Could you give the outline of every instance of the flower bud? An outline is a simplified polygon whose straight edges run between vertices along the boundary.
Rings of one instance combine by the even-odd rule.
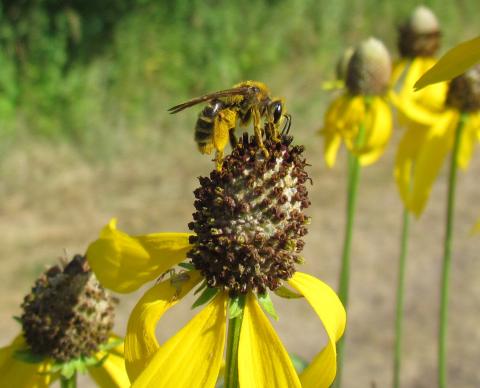
[[[409,19],[399,26],[398,47],[401,57],[411,58],[421,56],[426,57],[435,55],[440,45],[440,39],[441,35],[439,23],[433,12],[428,8],[424,6],[418,6],[413,11]]]
[[[361,43],[355,50],[349,63],[346,80],[347,87],[350,93],[354,95],[379,95],[384,94],[388,86],[391,74],[391,61],[390,56],[385,46],[380,40],[373,38],[369,38]]]

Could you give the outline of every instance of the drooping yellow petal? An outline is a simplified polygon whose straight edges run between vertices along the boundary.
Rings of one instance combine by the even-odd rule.
[[[27,346],[22,335],[18,335],[10,345],[0,349],[0,382],[2,387],[29,388],[44,388],[48,387],[52,381],[52,375],[48,373],[50,369],[50,363],[46,361],[36,364],[24,362],[15,358],[14,355],[18,350],[25,349]]]
[[[480,36],[478,37],[460,44],[450,50],[443,56],[439,59],[438,63],[434,66],[419,79],[415,85],[415,89],[420,89],[428,85],[451,79],[461,74],[480,61]]]
[[[459,117],[459,112],[452,110],[445,112],[435,125],[430,130],[428,136],[419,152],[413,173],[413,184],[410,192],[411,196],[407,206],[415,215],[419,216],[423,211],[427,202],[434,182],[439,172],[448,153],[451,149],[453,145],[454,133]]]
[[[457,162],[460,168],[465,169],[467,168],[472,157],[475,146],[478,141],[478,132],[479,128],[478,123],[475,116],[478,116],[478,114],[467,115],[462,134],[462,136],[460,141],[459,150],[457,158]]]
[[[141,236],[131,236],[121,231],[116,229],[116,220],[112,219],[108,225],[103,229],[98,240],[94,241],[88,248],[86,254],[88,262],[102,285],[117,292],[126,293],[134,291],[147,282],[153,280],[172,267],[185,259],[190,247],[188,239],[189,233],[158,233]]]
[[[396,182],[400,195],[405,207],[409,201],[409,195],[411,184],[413,170],[416,158],[429,133],[429,129],[419,125],[414,125],[413,122],[405,132],[399,144],[396,155],[394,174]]]
[[[400,92],[404,83],[403,81],[405,77],[410,66],[410,59],[401,59],[396,61],[393,65],[392,69],[392,73],[390,81],[391,88],[397,93]]]
[[[125,339],[125,358],[127,371],[131,381],[134,381],[145,368],[160,346],[156,338],[155,329],[158,321],[167,310],[172,307],[192,289],[202,279],[198,271],[190,271],[190,272],[177,274],[177,278],[169,279],[157,284],[147,291],[137,303],[130,316],[127,328],[127,333]]]
[[[366,131],[365,141],[361,147],[355,149],[355,153],[359,156],[359,160],[362,165],[368,165],[374,163],[384,152],[392,133],[392,117],[390,109],[387,103],[381,97],[375,97],[373,99],[365,121]]]
[[[310,275],[298,272],[296,272],[294,276],[288,281],[291,286],[301,293],[312,307],[321,320],[327,334],[329,340],[325,348],[319,353],[302,373],[300,377],[303,388],[326,388],[330,386],[334,379],[336,374],[336,342],[343,334],[346,324],[346,312],[336,293],[327,285],[318,279]]]
[[[279,388],[288,387],[290,388],[301,387],[300,382],[290,359],[286,351],[271,324],[259,306],[254,295],[248,294],[243,317],[238,354],[238,366],[240,387],[257,388]]]
[[[99,387],[106,388],[122,388],[130,387],[130,381],[126,372],[124,354],[124,347],[123,343],[118,345],[114,348],[109,350],[107,357],[100,366],[92,366],[88,368],[88,372],[95,381]],[[107,353],[102,350],[95,355],[96,359],[100,361],[105,357]],[[109,341],[117,341],[119,337],[112,335]]]
[[[324,158],[326,163],[329,168],[331,168],[335,165],[336,159],[338,152],[338,150],[341,144],[341,138],[339,134],[333,133],[325,133],[324,142]]]
[[[158,349],[146,368],[133,383],[132,387],[137,388],[149,387],[164,388],[185,388],[198,387],[213,388],[217,380],[221,366],[224,348],[226,332],[226,302],[227,298],[225,293],[221,293],[183,328]]]
[[[418,57],[408,61],[408,66],[404,69],[403,78],[398,80],[393,90],[389,95],[390,99],[399,111],[399,115],[398,120],[401,126],[409,126],[410,122],[427,126],[433,125],[438,118],[438,114],[444,110],[447,87],[446,83],[441,83],[418,92],[414,91],[413,86],[420,76],[422,75],[436,63],[435,59],[428,57]]]

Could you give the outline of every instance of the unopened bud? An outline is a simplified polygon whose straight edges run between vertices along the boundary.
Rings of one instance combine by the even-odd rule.
[[[356,95],[360,94],[365,95],[380,95],[384,93],[388,86],[391,73],[391,61],[390,56],[385,46],[380,40],[373,38],[369,38],[361,43],[355,50],[349,63],[346,79],[346,84],[348,89],[351,94]]]
[[[404,57],[433,56],[439,48],[441,35],[439,23],[433,12],[428,8],[424,6],[417,6],[414,10],[408,20],[399,26],[398,48],[401,56]]]

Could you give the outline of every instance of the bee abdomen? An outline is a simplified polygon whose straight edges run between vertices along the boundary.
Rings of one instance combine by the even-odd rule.
[[[206,106],[200,113],[196,123],[195,130],[195,136],[194,138],[197,143],[199,151],[204,154],[210,154],[214,148],[213,145],[214,122],[217,115],[222,108],[223,104],[219,101],[217,101]]]

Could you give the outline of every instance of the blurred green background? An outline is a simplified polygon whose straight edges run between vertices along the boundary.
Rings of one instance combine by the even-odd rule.
[[[275,94],[282,91],[286,82],[300,83],[304,78],[315,80],[331,78],[333,65],[342,49],[370,35],[380,37],[395,52],[395,27],[419,2],[415,0],[395,1],[367,0],[275,0],[223,1],[108,0],[96,1],[74,0],[12,0],[0,2],[0,127],[1,145],[11,145],[12,138],[25,135],[72,142],[88,150],[93,145],[112,143],[109,137],[112,131],[144,132],[148,129],[167,133],[172,121],[166,123],[166,108],[189,97],[224,88],[246,79],[260,79],[270,84]],[[445,48],[473,33],[478,22],[478,0],[430,0],[423,3],[433,8],[442,23]],[[320,83],[316,82],[289,102],[294,111],[304,114],[312,98],[320,96]]]

